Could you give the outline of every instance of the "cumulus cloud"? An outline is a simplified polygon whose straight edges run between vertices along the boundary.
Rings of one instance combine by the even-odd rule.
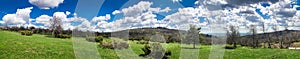
[[[63,3],[64,0],[29,0],[29,4],[30,3],[37,6],[42,9],[48,9],[52,8],[60,6],[58,5],[62,3]]]
[[[114,15],[121,13],[121,11],[117,10],[116,10],[111,13]]]
[[[0,24],[4,24],[5,22],[4,21],[0,21]]]
[[[197,9],[193,8],[179,8],[177,13],[175,13],[167,16],[162,20],[165,22],[171,27],[176,28],[187,29],[189,28],[180,28],[183,27],[188,27],[190,24],[199,25],[200,23],[199,19],[200,15],[198,15],[198,11],[199,12]],[[175,26],[172,26],[173,25]]]
[[[78,30],[86,31],[92,29],[93,29],[90,22],[86,20],[87,21],[84,21],[79,25],[76,27]]]
[[[172,2],[181,2],[183,0],[172,0]]]
[[[54,16],[64,21],[64,29],[72,29],[76,28],[80,30],[102,31],[105,32],[117,31],[126,29],[146,27],[165,27],[173,29],[187,30],[191,24],[195,25],[198,27],[202,27],[204,31],[208,31],[212,28],[219,27],[223,27],[225,28],[229,26],[239,26],[242,30],[250,26],[250,25],[254,25],[261,26],[261,23],[265,23],[269,28],[273,25],[279,25],[283,26],[283,24],[291,26],[292,25],[299,26],[300,22],[296,19],[300,19],[300,12],[295,9],[295,7],[290,7],[291,1],[287,0],[279,0],[281,1],[273,0],[266,0],[247,2],[238,0],[237,2],[233,2],[237,0],[199,0],[194,3],[198,6],[192,7],[187,7],[176,9],[177,12],[170,14],[166,16],[161,20],[157,20],[157,14],[172,11],[169,7],[164,8],[156,7],[150,7],[154,4],[152,2],[142,1],[132,6],[118,10],[115,10],[111,15],[122,16],[110,22],[106,21],[112,19],[110,14],[103,16],[99,16],[95,17],[89,21],[85,18],[79,17],[74,12],[74,17],[68,18],[66,17],[72,13],[68,12],[55,12],[53,17],[46,15],[42,15],[35,19],[37,23],[47,24]],[[260,11],[265,15],[267,15],[271,18],[265,20],[261,15],[257,13],[257,9],[261,9]],[[270,4],[270,6],[266,7],[261,6],[260,2],[266,2]],[[15,14],[9,14],[4,18],[11,18],[16,17],[17,13]],[[16,21],[15,24],[25,23],[29,21]],[[78,25],[72,25],[71,26],[72,22],[82,22]],[[25,19],[23,17],[19,17],[14,19],[15,20]],[[20,14],[24,15],[26,14],[22,14],[20,11]],[[247,32],[246,30],[241,32]]]
[[[74,13],[73,17],[67,19],[70,20],[67,22],[81,22],[87,20],[86,18],[78,17],[76,13]]]
[[[46,15],[42,15],[38,17],[35,19],[37,21],[34,23],[38,24],[42,24],[45,26],[39,26],[37,27],[43,28],[47,28],[51,26],[51,22],[55,16],[57,19],[63,20],[62,21],[63,25],[62,25],[64,30],[70,29],[74,29],[75,26],[71,25],[72,22],[81,22],[86,20],[86,19],[81,17],[77,17],[76,13],[74,13],[74,17],[68,18],[66,17],[71,13],[67,11],[68,12],[55,12],[52,16]]]
[[[71,13],[72,12],[66,11],[66,15],[70,15]]]
[[[18,9],[16,13],[14,14],[8,14],[3,16],[3,18],[2,18],[5,23],[5,24],[10,25],[20,25],[25,24],[29,22],[31,10],[33,7],[27,7],[29,8]]]
[[[45,27],[49,27],[50,25],[50,24],[52,17],[47,15],[42,15],[36,18],[36,23],[43,24],[44,24]]]
[[[299,18],[298,14],[296,13],[300,12],[296,10],[295,7],[293,7],[291,2],[294,2],[290,0],[280,0],[280,1],[275,3],[271,3],[269,7],[261,8],[262,13],[266,14],[270,16],[270,19],[277,22],[271,23],[270,24],[282,26],[286,27],[291,26],[291,24],[295,25],[295,22],[297,22]]]
[[[102,16],[94,17],[92,20],[92,22],[98,22],[108,20],[112,17],[108,14],[104,15],[106,16]]]
[[[236,6],[234,7],[239,6],[250,6],[250,4],[255,4],[263,2],[267,2],[274,3],[278,2],[280,0],[224,0],[229,4],[226,6]]]
[[[161,22],[156,19],[157,15],[153,13],[169,12],[171,9],[169,7],[163,8],[158,8],[160,7],[154,8],[156,7],[151,7],[152,3],[153,4],[152,2],[142,1],[134,5],[127,8],[122,8],[124,9],[114,11],[113,13],[114,15],[118,14],[119,16],[123,16],[122,18],[114,20],[115,21],[109,22],[104,21],[107,20],[111,17],[107,17],[110,15],[102,16],[101,16],[93,18],[92,22],[97,22],[97,26],[94,28],[101,31],[115,31],[127,29],[133,28],[146,27],[151,27],[158,26],[157,23]],[[121,13],[123,14],[120,14]]]

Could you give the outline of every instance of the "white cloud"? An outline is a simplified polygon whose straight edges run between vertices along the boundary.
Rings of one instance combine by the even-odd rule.
[[[66,11],[66,15],[70,15],[71,13],[72,12]]]
[[[0,24],[4,24],[5,22],[4,21],[0,21]]]
[[[267,22],[272,25],[277,25],[285,27],[294,25],[298,25],[297,24],[293,22],[298,22],[299,17],[298,14],[299,16],[299,11],[296,10],[295,7],[292,7],[291,2],[293,1],[289,0],[280,0],[280,1],[275,3],[271,3],[269,7],[261,8],[261,12],[264,14],[265,14],[269,15],[271,20],[273,21],[271,22]]]
[[[63,21],[70,21],[67,19],[67,15],[63,12],[55,12],[53,15],[53,17],[55,17]]]
[[[172,0],[173,4],[175,2],[181,2],[183,0]]]
[[[177,13],[172,14],[167,16],[162,20],[168,24],[168,26],[169,26],[174,28],[187,30],[189,25],[191,24],[198,25],[200,24],[199,19],[200,16],[198,14],[199,11],[197,9],[193,8],[179,8]],[[186,27],[187,28],[182,28],[182,27]]]
[[[86,18],[79,17],[74,15],[74,17],[68,18],[68,21],[66,22],[81,22],[87,20]]]
[[[46,27],[52,26],[50,24],[52,17],[47,15],[42,15],[36,18],[36,23],[44,24],[45,28]]]
[[[113,12],[114,15],[118,14],[118,15],[122,15],[123,17],[119,19],[117,19],[111,22],[109,22],[103,21],[109,19],[107,16],[109,15],[96,17],[91,21],[93,22],[97,22],[97,26],[94,28],[100,31],[117,31],[127,29],[134,28],[147,27],[151,27],[160,26],[156,23],[160,23],[161,22],[156,19],[157,15],[153,13],[168,12],[171,10],[169,7],[167,7],[163,9],[159,8],[154,8],[150,6],[154,3],[150,2],[142,1],[134,5],[127,8],[124,8],[119,11],[117,10]],[[119,14],[120,13],[121,13],[123,14]]]
[[[64,0],[29,0],[29,4],[30,3],[37,6],[42,9],[48,9],[52,8],[60,6],[58,5],[62,3],[63,3]]]
[[[98,22],[108,20],[112,17],[108,14],[104,15],[106,16],[102,16],[94,17],[92,20],[92,22]]]
[[[150,2],[140,1],[142,2],[140,2],[137,4],[127,8],[125,8],[121,10],[125,17],[127,16],[131,17],[135,17],[141,15],[141,13],[144,13],[142,12],[149,10],[147,9],[152,8],[150,6],[154,3]]]
[[[8,25],[20,25],[25,24],[29,22],[31,10],[33,7],[27,7],[29,8],[18,9],[16,13],[14,14],[10,14],[4,15],[2,19],[3,19],[4,22]]]
[[[83,31],[87,31],[87,30],[91,31],[92,27],[90,22],[86,20],[87,21],[83,21],[80,25],[79,24],[76,28]]]
[[[167,15],[163,20],[157,20],[157,14],[171,11],[169,7],[164,8],[154,7],[150,6],[154,4],[151,2],[141,1],[135,5],[115,11],[111,14],[118,16],[118,15],[123,16],[111,22],[106,21],[112,18],[110,14],[102,16],[95,17],[90,21],[85,18],[79,17],[74,12],[74,17],[68,18],[66,17],[72,13],[68,12],[55,12],[53,16],[63,20],[64,24],[63,25],[64,29],[72,29],[77,28],[81,30],[104,31],[104,32],[117,31],[126,29],[146,27],[165,27],[173,29],[187,30],[190,24],[196,25],[198,27],[202,27],[204,31],[209,31],[217,27],[220,28],[226,28],[226,26],[231,25],[236,26],[240,26],[240,32],[247,32],[247,26],[254,25],[258,25],[259,28],[261,22],[264,22],[269,28],[272,25],[288,24],[289,25],[293,24],[292,22],[299,21],[300,17],[300,12],[295,10],[295,9],[288,6],[289,5],[288,1],[282,1],[271,3],[270,7],[261,7],[260,3],[254,2],[250,4],[238,6],[234,6],[233,8],[223,8],[220,6],[232,3],[231,0],[199,0],[196,4],[202,4],[196,7],[188,7],[176,9],[179,11],[172,14]],[[45,15],[41,15],[41,16],[35,19],[37,23],[47,23],[53,17]],[[260,8],[263,13],[270,16],[270,19],[263,19],[256,11],[257,8]],[[12,18],[16,16],[16,14],[11,14],[13,15],[8,14],[5,18]],[[83,22],[78,25],[71,25],[72,22]],[[28,21],[17,21],[15,23],[25,23]],[[295,23],[295,26],[300,26],[299,23]],[[24,19],[20,17],[13,20]],[[200,17],[205,18],[200,22]],[[20,12],[20,14],[25,15]],[[281,29],[283,28],[281,25]]]
[[[38,24],[42,24],[45,26],[36,26],[42,28],[47,28],[51,26],[51,24],[50,24],[52,19],[54,18],[52,17],[56,17],[58,19],[62,20],[63,25],[62,23],[62,25],[64,30],[70,29],[74,29],[75,26],[71,25],[72,22],[81,22],[86,20],[86,19],[81,17],[77,17],[76,13],[74,13],[74,17],[68,18],[67,17],[68,14],[69,16],[70,12],[66,11],[68,12],[56,12],[51,16],[46,15],[42,15],[36,18],[36,23]]]
[[[114,15],[121,13],[121,11],[117,10],[116,10],[111,13]]]

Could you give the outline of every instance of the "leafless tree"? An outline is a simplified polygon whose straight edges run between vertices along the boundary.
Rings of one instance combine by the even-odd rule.
[[[188,31],[187,37],[186,38],[189,42],[193,44],[193,48],[197,48],[195,47],[199,42],[199,37],[198,39],[199,35],[199,31],[197,30],[200,30],[196,28],[195,25],[190,25],[190,29]]]
[[[51,21],[51,25],[50,28],[52,32],[52,35],[55,37],[57,37],[60,33],[61,35],[63,30],[62,25],[62,20],[56,16],[55,15]]]
[[[275,41],[278,41],[279,43],[280,48],[284,47],[282,45],[282,39],[279,38],[279,34],[277,33],[278,29],[278,25],[273,25],[272,29],[273,29],[275,33],[276,39]]]
[[[261,23],[263,32],[264,33],[268,36],[264,36],[263,35],[264,39],[267,39],[268,48],[271,48],[271,39],[270,34],[266,34],[266,31],[269,29],[266,28],[266,24],[263,22]],[[264,37],[268,37],[266,38]],[[264,46],[265,46],[265,45],[264,44]]]
[[[227,40],[228,38],[227,42],[230,44],[233,44],[234,47],[237,47],[237,40],[239,39],[240,35],[239,30],[238,32],[238,27],[236,26],[229,26],[229,30],[230,28],[229,32],[227,29]]]
[[[257,33],[257,29],[255,25],[250,25],[250,32],[252,36],[252,42],[251,46],[255,48],[257,48],[259,45],[258,39],[256,37]]]

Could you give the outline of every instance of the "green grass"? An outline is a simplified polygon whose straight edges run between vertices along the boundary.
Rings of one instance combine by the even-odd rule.
[[[61,59],[68,58],[74,58],[73,48],[72,45],[72,41],[69,39],[63,39],[49,38],[42,35],[24,36],[20,35],[19,33],[4,31],[0,31],[0,58],[9,59],[18,59],[22,58],[29,59],[36,58],[34,59],[49,58]]]
[[[56,59],[74,59],[76,58],[74,52],[73,46],[72,43],[72,39],[66,39],[50,38],[43,35],[34,34],[33,36],[24,36],[20,35],[20,33],[5,31],[0,31],[0,58],[3,59]],[[226,49],[224,53],[224,54],[221,52],[216,54],[223,56],[224,59],[300,59],[300,50],[277,49],[257,48],[255,49],[247,47],[239,47],[235,49]],[[98,52],[102,59],[116,59],[121,58],[130,59],[144,53],[141,49],[145,46],[137,43],[136,45],[136,41],[131,41],[129,42],[130,46],[130,49],[116,50],[101,48],[97,46],[96,48]],[[191,50],[185,50],[185,52],[191,53],[195,51],[199,50],[199,53],[198,58],[201,59],[207,59],[211,57],[216,57],[216,55],[209,55],[214,53],[211,53],[211,46],[207,45],[203,45],[199,47],[197,48],[199,49],[190,49],[193,45],[182,45],[185,48],[181,48],[180,44],[176,43],[170,43],[165,45],[166,49],[172,52],[171,59],[178,59],[183,57],[186,58],[185,56],[189,56],[191,54],[180,54],[181,50],[187,49]],[[98,43],[86,42],[82,44],[94,45]],[[119,57],[121,53],[122,54],[127,56],[123,56]],[[137,57],[139,58],[134,58],[136,59],[141,58],[143,57]],[[186,47],[190,47],[190,48],[186,48]]]

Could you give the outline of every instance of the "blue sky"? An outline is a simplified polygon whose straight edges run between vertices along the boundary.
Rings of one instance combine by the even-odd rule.
[[[213,24],[236,25],[241,27],[240,31],[247,32],[244,28],[250,25],[257,25],[261,22],[267,22],[270,29],[272,25],[284,25],[290,22],[299,20],[291,20],[298,18],[298,11],[294,11],[300,9],[300,7],[297,6],[300,2],[292,0],[290,1],[286,0],[256,0],[258,1],[230,0],[207,1],[201,0],[36,0],[0,0],[0,25],[14,23],[13,25],[27,25],[45,28],[54,15],[58,15],[65,20],[64,25],[68,28],[72,29],[80,27],[86,29],[91,29],[95,31],[115,31],[125,29],[144,27],[165,27],[175,29],[188,29],[190,23],[198,26],[196,27],[203,27],[204,32],[209,32],[210,28],[209,26]],[[28,16],[26,16],[26,11],[30,11]],[[13,22],[20,19],[25,21]],[[293,7],[285,7],[289,5]],[[74,16],[75,12],[78,16]],[[23,11],[18,12],[19,9]],[[298,28],[291,28],[294,29],[300,29]],[[115,12],[117,14],[112,14]]]
[[[59,7],[49,9],[45,10],[46,9],[40,9],[40,8],[29,3],[28,0],[1,0],[0,4],[3,4],[1,5],[0,6],[0,17],[1,19],[4,15],[9,14],[15,13],[17,9],[22,8],[30,7],[34,7],[31,13],[30,18],[37,18],[39,16],[44,14],[49,15],[53,15],[54,12],[57,12],[62,11],[60,12],[68,11],[72,13],[74,13],[78,0],[64,0],[64,2],[63,3],[59,5]],[[103,16],[107,14],[111,14],[113,11],[118,10],[126,3],[129,1],[127,0],[105,0],[105,1],[102,5],[97,16]],[[179,3],[184,7],[193,7],[196,5],[194,4],[196,0],[184,0],[180,2]],[[168,7],[174,5],[172,4],[166,4],[168,5],[159,4],[159,2],[163,2],[164,1],[160,1],[156,3],[158,4],[153,5],[156,7]],[[135,4],[139,2],[140,1],[133,1],[136,3],[130,4],[129,5],[129,6]],[[91,19],[93,18],[90,18],[95,16],[91,16],[86,18]],[[268,4],[263,4],[264,6],[268,6]],[[160,17],[164,17],[163,15],[159,15]],[[178,8],[178,6],[176,6],[173,8]],[[72,15],[70,15],[67,17],[72,17]],[[127,6],[126,6],[124,7],[129,7]],[[258,10],[257,12],[259,12]],[[112,17],[114,17],[113,15]]]
[[[32,11],[30,15],[30,18],[37,18],[39,16],[44,14],[49,15],[53,15],[54,12],[61,12],[68,11],[72,13],[74,13],[78,0],[64,0],[64,2],[57,7],[49,9],[40,9],[40,8],[29,3],[28,0],[1,0],[0,3],[0,17],[1,19],[4,15],[9,14],[15,13],[17,10],[17,9],[29,7],[33,7]],[[103,16],[107,14],[111,14],[113,11],[118,10],[126,3],[129,1],[127,0],[105,0],[105,1],[102,5],[97,16]],[[184,1],[180,2],[184,7],[193,7],[194,5],[195,0],[182,0]],[[128,5],[130,6],[135,4],[139,2],[140,1],[133,1],[136,2]],[[166,7],[171,5],[173,4],[169,4],[161,7]],[[87,19],[92,19],[90,18],[94,16],[91,16]],[[72,17],[72,15],[67,16],[70,17]],[[124,6],[127,7],[129,7],[128,6]],[[177,7],[176,5],[175,7]]]

